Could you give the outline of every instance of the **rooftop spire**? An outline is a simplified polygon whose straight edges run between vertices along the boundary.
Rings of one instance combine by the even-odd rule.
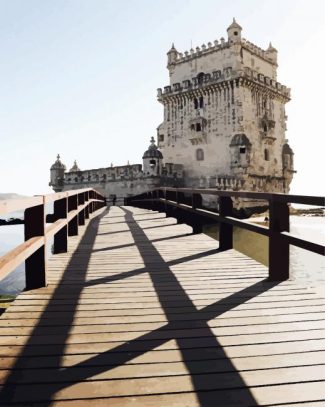
[[[242,30],[242,28],[237,22],[234,16],[233,19],[233,20],[231,24],[228,28],[227,31],[232,30],[230,29],[235,29]]]

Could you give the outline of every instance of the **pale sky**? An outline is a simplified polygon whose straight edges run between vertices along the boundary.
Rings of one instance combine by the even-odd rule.
[[[173,41],[179,52],[198,46],[226,35],[226,30],[234,16],[243,28],[243,37],[263,48],[268,46],[269,40],[278,50],[278,81],[291,88],[292,101],[287,104],[288,126],[287,137],[295,153],[295,165],[297,172],[291,187],[291,194],[324,195],[325,144],[324,139],[325,97],[324,72],[325,4],[323,0],[296,1],[292,0],[234,0],[230,2],[215,0],[140,0],[134,1],[90,0],[0,0],[0,152],[0,192],[14,192],[31,195],[52,192],[48,185],[50,168],[58,152],[69,169],[76,158],[81,169],[105,167],[111,164],[142,163],[142,156],[163,117],[163,109],[156,99],[156,89],[168,84],[167,58],[166,54]]]

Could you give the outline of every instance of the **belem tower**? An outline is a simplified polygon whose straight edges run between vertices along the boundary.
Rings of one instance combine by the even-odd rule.
[[[227,40],[223,38],[181,53],[173,45],[167,54],[167,68],[169,72],[169,85],[158,89],[158,101],[163,105],[164,113],[163,122],[157,127],[157,143],[152,136],[150,145],[143,155],[143,163],[81,170],[75,162],[71,169],[67,171],[59,156],[51,168],[51,179],[50,184],[56,192],[73,189],[93,187],[108,197],[115,195],[120,198],[141,193],[160,186],[173,186],[211,188],[223,190],[238,190],[288,193],[294,172],[293,153],[285,137],[287,117],[285,111],[285,105],[290,99],[290,89],[277,81],[277,51],[271,44],[264,50],[242,38],[242,27],[234,20],[227,30]],[[258,206],[256,202],[236,202],[247,207]]]

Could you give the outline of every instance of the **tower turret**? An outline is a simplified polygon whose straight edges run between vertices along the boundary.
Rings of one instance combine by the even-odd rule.
[[[266,51],[266,55],[273,63],[277,64],[277,53],[278,53],[276,49],[272,45],[270,41],[269,46]]]
[[[175,47],[173,42],[171,49],[167,52],[168,61],[167,64],[167,68],[170,69],[175,63],[177,59],[178,53],[178,52]]]
[[[76,172],[81,171],[80,168],[79,168],[76,160],[74,160],[74,163],[69,172]]]
[[[241,41],[241,34],[242,28],[236,21],[234,17],[232,23],[227,29],[228,36],[228,40],[230,44],[235,43],[237,43]]]
[[[60,159],[60,155],[58,153],[57,158],[57,159],[50,169],[50,181],[49,186],[53,186],[52,187],[55,192],[59,192],[62,191],[64,182],[64,176],[66,168],[66,166],[62,163]]]
[[[143,155],[143,171],[145,175],[151,175],[156,176],[161,174],[162,170],[162,165],[163,155],[158,149],[155,143],[154,137],[151,138],[151,143],[149,147],[145,152]]]

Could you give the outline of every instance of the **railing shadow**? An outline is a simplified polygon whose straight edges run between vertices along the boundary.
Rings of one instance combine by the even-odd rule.
[[[72,287],[71,293],[70,313],[64,313],[55,341],[55,351],[51,365],[51,377],[45,386],[38,387],[39,395],[37,395],[43,406],[50,406],[55,393],[69,386],[74,382],[89,380],[92,376],[107,372],[132,360],[137,357],[162,345],[171,339],[175,339],[184,363],[192,381],[193,388],[201,406],[221,406],[238,401],[233,394],[233,388],[241,389],[240,405],[257,406],[256,401],[234,365],[227,356],[218,340],[208,324],[207,314],[212,319],[274,287],[276,283],[258,283],[245,288],[225,298],[198,310],[170,268],[170,264],[177,264],[177,260],[167,263],[134,219],[132,212],[126,208],[121,208],[125,213],[125,219],[144,263],[144,267],[130,272],[102,278]],[[158,329],[141,334],[136,338],[92,357],[71,367],[63,368],[61,364],[62,359],[82,289],[86,286],[111,282],[145,272],[149,274],[159,301],[168,322]],[[30,396],[28,386],[20,386],[24,382],[24,369],[27,357],[31,346],[34,350],[34,357],[37,358],[37,354],[44,355],[44,345],[48,344],[48,337],[40,335],[42,328],[47,326],[45,318],[46,312],[55,310],[55,302],[67,288],[62,282],[57,288],[34,329],[4,386],[0,398],[4,403],[28,401]],[[69,268],[78,267],[85,280],[89,261],[97,234],[100,218],[95,218],[89,224],[79,246],[87,244],[82,265],[78,255],[73,256],[64,274],[69,273]],[[163,275],[173,286],[179,308],[184,308],[184,312],[193,314],[194,318],[186,321],[180,319],[180,315],[175,313],[175,307],[164,293]],[[45,383],[35,368],[28,371],[28,383]],[[200,340],[204,345],[199,350],[190,341],[194,338]],[[205,257],[199,254],[182,258],[179,262]],[[214,390],[223,390],[216,401]],[[199,336],[190,333],[199,331]],[[214,362],[210,363],[214,356]]]

